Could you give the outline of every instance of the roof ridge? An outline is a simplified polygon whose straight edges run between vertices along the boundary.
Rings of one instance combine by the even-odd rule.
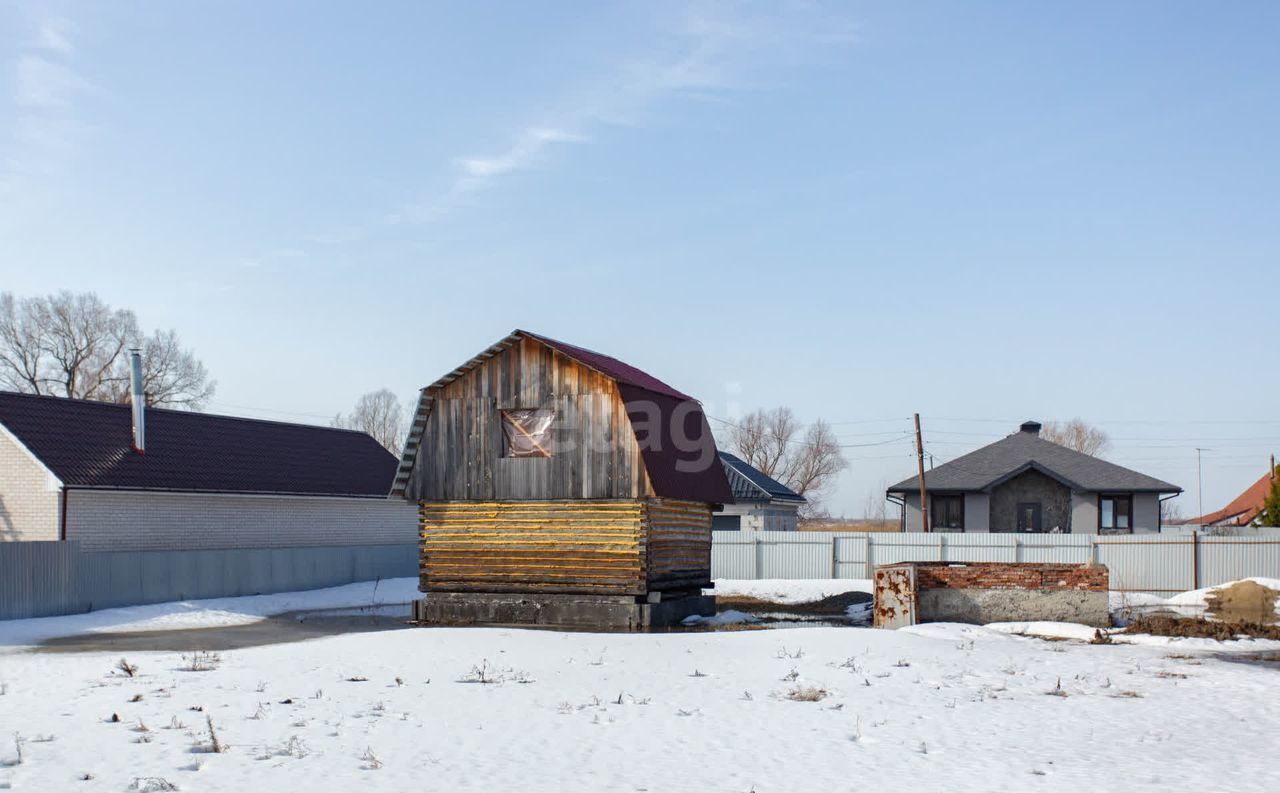
[[[199,416],[204,418],[255,423],[353,433],[367,435],[363,430],[302,422],[291,422],[278,419],[269,419],[221,413],[163,407],[147,406],[147,415],[157,412],[182,416]],[[87,406],[117,409],[129,412],[132,407],[128,404],[100,400],[44,394],[31,394],[23,392],[0,390],[0,398],[15,397],[41,399]]]

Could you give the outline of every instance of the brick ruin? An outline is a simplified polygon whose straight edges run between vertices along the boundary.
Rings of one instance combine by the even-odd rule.
[[[895,627],[922,622],[959,622],[975,624],[1014,621],[1049,621],[1072,622],[1106,628],[1110,623],[1108,598],[1109,574],[1106,566],[1035,563],[979,563],[909,562],[876,567],[874,622],[879,627]]]

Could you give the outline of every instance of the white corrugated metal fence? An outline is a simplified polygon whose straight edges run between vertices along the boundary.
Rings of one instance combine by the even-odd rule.
[[[1280,532],[1258,533],[1245,536],[1212,536],[1192,533],[1117,535],[781,532],[718,531],[713,534],[712,576],[718,579],[758,579],[871,578],[874,566],[906,561],[1095,563],[1108,566],[1112,591],[1143,592],[1166,595],[1255,576],[1280,578]]]

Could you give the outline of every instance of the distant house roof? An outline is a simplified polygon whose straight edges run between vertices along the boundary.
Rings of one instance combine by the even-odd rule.
[[[924,472],[926,489],[930,491],[986,491],[1015,476],[1029,470],[1036,470],[1078,491],[1103,491],[1173,493],[1182,492],[1177,486],[1038,437],[1039,424],[1028,422],[1019,432]],[[915,476],[889,487],[887,493],[918,492],[919,477]]]
[[[751,501],[785,501],[803,504],[807,499],[738,457],[726,452],[719,452],[719,456],[723,463],[736,502]]]
[[[732,497],[722,466],[712,465],[690,466],[690,461],[710,458],[715,451],[713,434],[697,401],[645,372],[610,356],[516,328],[510,334],[423,389],[391,490],[392,495],[405,496],[425,427],[437,392],[458,378],[524,339],[531,339],[613,380],[632,423],[650,425],[653,417],[650,409],[656,409],[660,419],[657,423],[660,436],[641,443],[640,451],[651,486],[656,496],[714,503],[731,503]],[[696,448],[689,448],[691,440]]]
[[[146,454],[133,453],[131,407],[124,405],[0,391],[0,424],[67,487],[112,489],[376,497],[385,498],[396,469],[396,459],[367,434],[349,430],[153,408],[146,409]]]
[[[1185,523],[1205,525],[1247,525],[1255,519],[1261,511],[1265,500],[1272,487],[1273,475],[1269,472],[1254,483],[1224,508],[1200,517],[1187,520]],[[1276,468],[1275,476],[1280,476],[1280,467]]]

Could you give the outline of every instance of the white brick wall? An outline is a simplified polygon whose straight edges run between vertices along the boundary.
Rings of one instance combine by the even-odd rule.
[[[0,427],[0,541],[38,541],[57,540],[59,532],[60,482],[6,431]]]
[[[70,490],[68,494],[67,537],[81,542],[84,551],[181,550],[416,543],[418,538],[416,505],[402,500],[275,496],[180,494],[132,491]]]

